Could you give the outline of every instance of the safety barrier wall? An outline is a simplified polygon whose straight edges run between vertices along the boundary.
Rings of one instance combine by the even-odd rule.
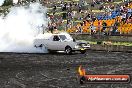
[[[132,46],[125,46],[111,45],[101,45],[95,44],[97,45],[91,45],[91,48],[89,49],[94,50],[105,51],[109,51],[108,52],[110,51],[115,52],[132,52]]]
[[[76,33],[72,33],[71,36],[76,39],[81,40],[95,41],[107,41],[120,42],[132,42],[132,35],[128,35],[114,36],[108,36],[96,35],[92,35],[92,36],[89,34],[84,33],[86,34],[82,34],[78,33],[80,34]]]

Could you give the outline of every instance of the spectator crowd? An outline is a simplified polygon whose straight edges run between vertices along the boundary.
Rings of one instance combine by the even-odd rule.
[[[62,29],[70,33],[88,33],[93,34],[102,33],[107,35],[120,34],[132,34],[132,2],[129,0],[124,0],[119,4],[113,4],[116,1],[114,0],[91,0],[93,1],[88,3],[84,0],[80,0],[79,2],[70,1],[72,2],[64,2],[63,0],[59,2],[61,3],[59,4],[53,4],[52,7],[51,12],[53,13],[48,13],[47,16],[49,17],[50,21],[47,29],[52,32],[54,30],[60,30]],[[96,13],[92,11],[95,10],[100,11]],[[113,3],[111,4],[109,4],[105,5],[105,3]]]

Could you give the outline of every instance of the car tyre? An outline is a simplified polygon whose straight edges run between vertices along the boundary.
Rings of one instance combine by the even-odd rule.
[[[72,48],[69,46],[68,45],[65,49],[65,53],[69,55],[70,54],[72,54]]]

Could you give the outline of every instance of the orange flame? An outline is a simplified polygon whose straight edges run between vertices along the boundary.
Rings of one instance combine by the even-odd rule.
[[[80,76],[84,76],[86,73],[85,74],[85,69],[82,69],[82,66],[79,66],[78,71]]]

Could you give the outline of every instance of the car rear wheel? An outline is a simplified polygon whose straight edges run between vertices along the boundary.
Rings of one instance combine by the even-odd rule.
[[[52,54],[53,53],[55,53],[55,51],[49,50],[47,51]]]
[[[72,54],[72,48],[69,46],[68,45],[65,49],[65,53],[68,54]]]
[[[85,54],[86,52],[86,50],[81,50],[81,52],[80,50],[81,54]]]

